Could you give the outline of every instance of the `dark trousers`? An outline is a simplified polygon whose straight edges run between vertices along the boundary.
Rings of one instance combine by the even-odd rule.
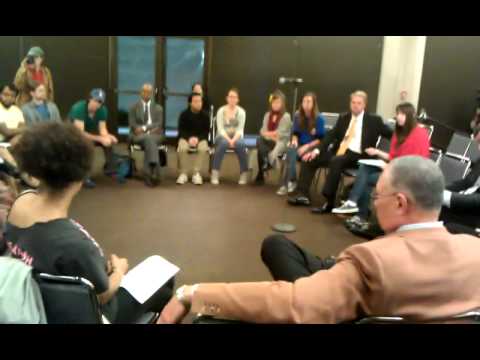
[[[439,219],[444,222],[445,225],[449,232],[456,234],[459,233],[463,233],[472,235],[477,236],[475,229],[480,227],[480,221],[478,215],[473,213],[461,212],[455,212],[448,208],[444,206],[441,211]]]
[[[125,324],[133,323],[140,318],[142,314],[149,312],[161,312],[165,306],[170,300],[173,294],[174,283],[174,279],[172,278],[143,304],[141,304],[134,299],[125,289],[121,288],[120,287],[116,294],[117,304],[117,311],[115,319],[112,323]]]
[[[139,145],[143,148],[145,153],[144,160],[144,171],[148,171],[150,167],[158,167],[160,163],[160,159],[159,155],[158,146],[164,142],[164,136],[159,134],[144,134],[140,135],[135,135],[131,137],[131,142],[134,144]]]
[[[105,163],[104,169],[106,173],[114,172],[116,169],[115,165],[114,158],[113,146],[109,147],[107,147],[98,142],[94,142],[94,145],[102,148],[104,153],[106,162]]]
[[[274,140],[265,139],[264,137],[260,136],[257,140],[257,155],[259,171],[258,174],[258,178],[262,179],[264,176],[262,169],[266,161],[267,163],[268,161],[268,153],[274,149],[276,144]]]
[[[336,194],[343,170],[357,166],[357,163],[360,158],[360,154],[355,153],[348,150],[343,156],[337,156],[332,152],[323,152],[312,161],[308,162],[302,162],[298,185],[298,191],[303,195],[309,197],[309,190],[316,172],[320,167],[328,167],[329,171],[322,192],[329,204],[333,206],[335,200]]]
[[[274,280],[279,281],[284,281],[293,282],[300,278],[309,276],[320,270],[327,269],[332,266],[327,265],[322,259],[307,252],[283,235],[276,234],[268,237],[263,241],[261,252],[261,258],[265,265],[269,270]]]

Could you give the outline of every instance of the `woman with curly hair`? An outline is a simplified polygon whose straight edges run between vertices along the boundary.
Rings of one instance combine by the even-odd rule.
[[[12,205],[7,221],[4,241],[10,255],[23,261],[38,271],[57,275],[76,276],[88,279],[94,286],[103,312],[109,321],[115,323],[132,323],[145,312],[162,310],[172,293],[173,285],[173,278],[143,304],[138,303],[120,284],[129,267],[127,259],[112,255],[108,262],[101,248],[91,235],[79,224],[69,217],[69,211],[72,201],[82,188],[82,183],[90,171],[93,157],[93,146],[76,127],[70,124],[60,123],[39,123],[26,130],[15,147],[15,151],[20,168],[40,180],[39,191],[32,190],[22,193]]]

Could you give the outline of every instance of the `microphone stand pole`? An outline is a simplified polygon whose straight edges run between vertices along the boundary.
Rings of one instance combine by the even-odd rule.
[[[280,222],[282,223],[277,223],[273,225],[272,224],[272,229],[277,232],[284,233],[292,233],[296,231],[296,226],[292,224],[285,222]],[[298,89],[298,83],[294,81],[294,97],[293,104],[292,119],[294,120],[297,99]],[[282,181],[288,172],[288,165],[287,163],[284,167],[284,174],[283,171],[280,175],[280,182],[283,182]],[[285,207],[282,213],[282,218],[285,219],[286,215],[285,217],[286,208]],[[288,183],[285,185],[288,186]]]

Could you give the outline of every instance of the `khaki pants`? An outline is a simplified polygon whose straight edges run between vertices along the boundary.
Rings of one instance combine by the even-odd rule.
[[[199,173],[207,160],[208,162],[209,154],[209,149],[207,141],[205,140],[200,141],[197,146],[197,152],[193,154],[189,154],[189,150],[190,148],[188,143],[184,138],[179,139],[177,151],[178,151],[178,165],[180,172],[184,174],[188,174],[189,169],[187,168],[188,160],[188,156],[195,156],[194,164],[193,169],[193,173]]]

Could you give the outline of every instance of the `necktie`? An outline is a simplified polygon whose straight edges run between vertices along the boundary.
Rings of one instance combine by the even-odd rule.
[[[341,156],[345,154],[351,142],[355,135],[357,118],[356,116],[352,114],[352,119],[351,119],[349,127],[346,133],[345,137],[340,145],[340,146],[337,152],[337,156]]]
[[[144,124],[147,125],[149,121],[149,113],[148,104],[145,104],[144,107]]]

